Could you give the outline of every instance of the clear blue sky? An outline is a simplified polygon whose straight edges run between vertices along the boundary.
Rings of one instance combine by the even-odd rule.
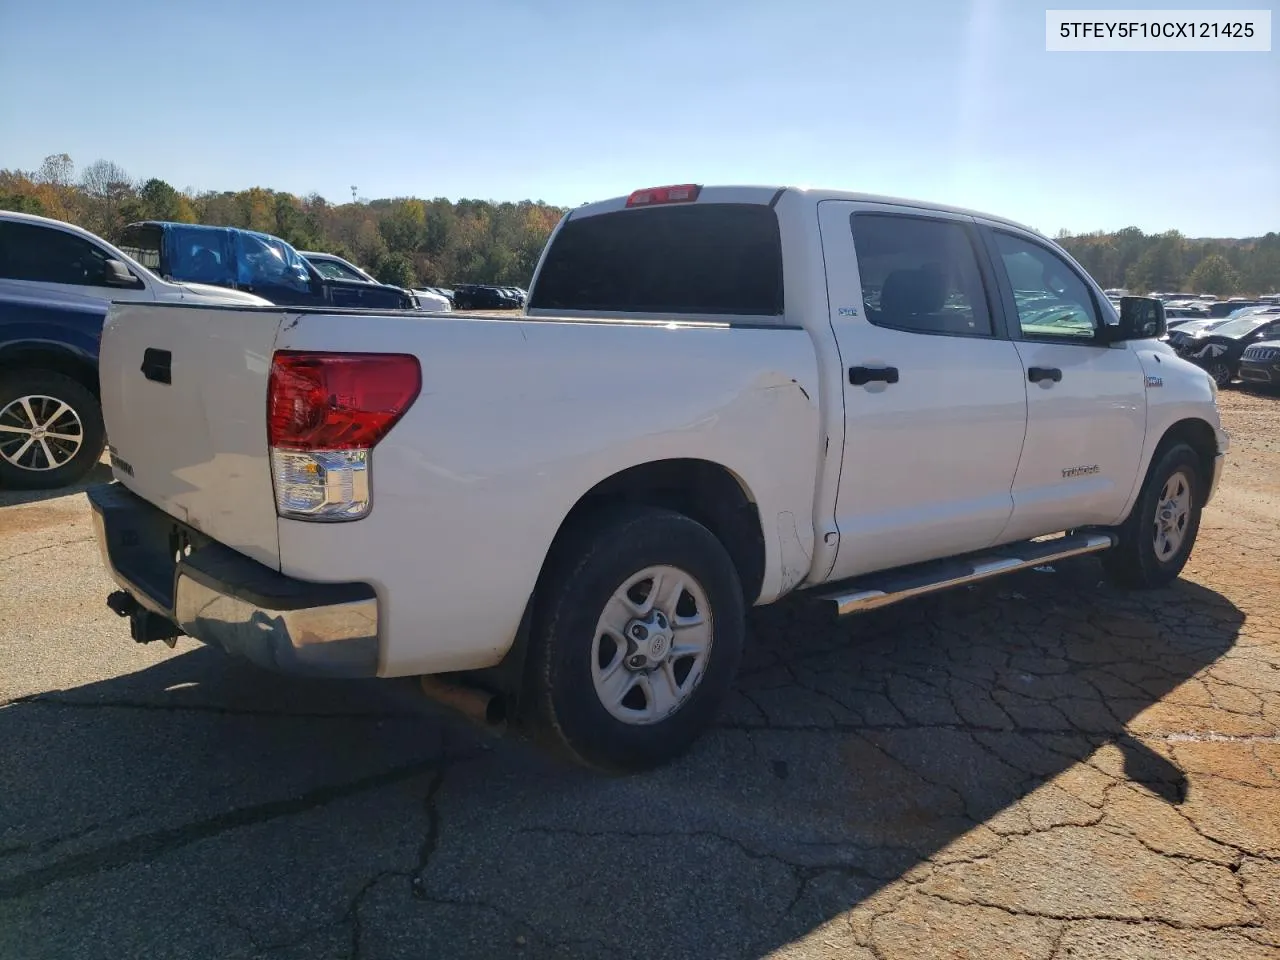
[[[1148,231],[1177,228],[1192,236],[1255,235],[1280,228],[1280,51],[1244,54],[1066,54],[1045,52],[1045,6],[1028,0],[694,0],[633,2],[562,0],[400,0],[184,3],[177,0],[0,0],[0,167],[34,169],[46,154],[67,152],[80,168],[99,157],[116,161],[135,177],[159,176],[180,188],[236,189],[257,185],[348,200],[352,183],[364,198],[404,195],[543,200],[567,206],[672,181],[806,184],[940,200],[1014,217],[1048,233],[1139,226]],[[1157,7],[1132,0],[1115,7]]]

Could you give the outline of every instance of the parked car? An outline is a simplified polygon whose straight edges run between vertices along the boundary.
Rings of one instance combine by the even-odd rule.
[[[417,309],[417,301],[408,290],[394,286],[324,277],[284,240],[257,231],[158,221],[144,221],[130,224],[123,233],[121,247],[137,259],[171,280],[191,281],[248,291],[274,304],[307,306],[362,307],[381,309]]]
[[[1260,305],[1258,301],[1246,300],[1242,298],[1233,298],[1227,301],[1219,301],[1209,305],[1208,314],[1210,318],[1227,318],[1244,309]]]
[[[101,457],[105,442],[99,396],[98,347],[108,302],[99,298],[49,300],[42,297],[0,292],[0,488],[33,489],[55,488],[79,481]]]
[[[452,309],[454,302],[454,292],[448,288],[436,287],[425,287],[420,289],[422,289],[429,293],[434,294],[445,299]]]
[[[1230,321],[1226,318],[1214,320],[1179,318],[1167,326],[1167,331],[1164,339],[1176,348],[1180,345],[1191,340],[1203,331],[1211,331]]]
[[[194,283],[169,283],[107,241],[71,224],[38,216],[0,211],[0,487],[32,489],[56,488],[79,480],[102,455],[102,430],[98,396],[97,351],[103,320],[110,300],[260,306],[271,303],[250,293]]]
[[[346,280],[376,284],[380,283],[371,274],[347,260],[333,254],[309,251],[300,251],[300,255],[306,259],[322,276],[332,280]],[[418,300],[419,309],[429,312],[447,312],[452,309],[452,303],[448,298],[429,288],[413,288],[412,292]]]
[[[746,609],[803,590],[842,615],[1073,556],[1097,553],[1111,582],[1144,589],[1176,579],[1195,543],[1202,506],[1214,495],[1227,446],[1210,377],[1157,340],[1164,327],[1159,301],[1126,297],[1117,316],[1084,270],[1057,244],[1004,218],[831,190],[683,186],[648,190],[570,210],[544,248],[524,314],[473,318],[457,312],[420,325],[374,312],[222,310],[217,326],[195,307],[114,305],[103,334],[104,406],[117,482],[89,491],[104,560],[119,589],[107,600],[140,641],[188,635],[276,670],[343,676],[430,675],[423,688],[488,721],[530,722],[580,762],[606,769],[645,769],[681,753],[712,720],[731,687],[746,638]],[[142,359],[159,352],[172,359],[172,378],[148,376]]]
[[[0,211],[0,293],[29,296],[49,301],[105,304],[109,300],[129,300],[267,305],[271,302],[251,293],[197,283],[174,283],[161,279],[139,261],[91,232],[62,221],[23,213]]]
[[[1255,342],[1246,348],[1242,354],[1239,369],[1239,376],[1246,385],[1259,386],[1271,388],[1280,387],[1280,338]]]
[[[487,310],[508,309],[518,309],[524,304],[514,293],[495,286],[475,284],[463,284],[455,287],[454,300],[456,308],[460,310],[468,310],[483,309]]]
[[[1205,369],[1219,387],[1227,386],[1238,374],[1243,353],[1249,345],[1280,336],[1280,309],[1275,313],[1251,313],[1226,322],[1212,331],[1203,331],[1188,340],[1179,341],[1174,347],[1181,356]]]

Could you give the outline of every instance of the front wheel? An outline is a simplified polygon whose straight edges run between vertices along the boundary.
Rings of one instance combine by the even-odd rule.
[[[105,441],[100,405],[96,397],[80,383],[60,374],[43,371],[28,371],[0,380],[0,486],[15,489],[55,489],[81,480],[101,457]]]
[[[1233,379],[1233,371],[1228,363],[1221,361],[1216,361],[1211,363],[1205,368],[1214,381],[1219,388],[1225,388],[1229,386]]]
[[[681,514],[650,507],[631,507],[599,515],[571,535],[548,572],[531,640],[531,693],[543,726],[575,761],[607,771],[635,771],[655,767],[683,753],[714,718],[731,685],[740,662],[745,632],[745,599],[734,564],[722,544],[704,526]]]
[[[1189,557],[1198,533],[1206,483],[1202,475],[1200,459],[1194,450],[1186,444],[1178,444],[1165,451],[1152,465],[1130,517],[1117,529],[1119,544],[1102,555],[1103,566],[1110,579],[1117,585],[1136,588],[1152,588],[1166,585],[1178,577]]]

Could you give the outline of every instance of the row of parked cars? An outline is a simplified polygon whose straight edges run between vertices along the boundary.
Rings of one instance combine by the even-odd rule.
[[[1164,340],[1181,356],[1206,370],[1221,388],[1239,379],[1249,386],[1280,387],[1280,294],[1263,295],[1255,298],[1235,297],[1221,300],[1214,296],[1181,292],[1153,293],[1148,295],[1163,302],[1167,328]],[[1120,297],[1129,294],[1125,289],[1105,290],[1109,300],[1118,308]]]
[[[0,486],[31,489],[59,487],[82,477],[102,455],[105,442],[99,398],[98,345],[110,301],[200,304],[210,306],[312,306],[440,313],[455,309],[518,309],[524,305],[524,290],[466,285],[450,290],[435,288],[410,289],[380,283],[365,270],[336,255],[315,251],[300,252],[280,238],[249,230],[157,221],[137,222],[126,227],[118,246],[72,224],[28,214],[0,210]]]
[[[1280,305],[1263,303],[1234,309],[1224,317],[1211,318],[1193,317],[1175,317],[1167,321],[1168,331],[1164,338],[1181,356],[1205,369],[1221,388],[1240,378],[1246,385],[1280,386]]]

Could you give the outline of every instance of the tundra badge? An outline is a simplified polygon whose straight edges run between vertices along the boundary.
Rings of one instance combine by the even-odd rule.
[[[1089,465],[1087,466],[1079,466],[1062,469],[1062,474],[1063,478],[1074,478],[1099,473],[1099,465]]]

